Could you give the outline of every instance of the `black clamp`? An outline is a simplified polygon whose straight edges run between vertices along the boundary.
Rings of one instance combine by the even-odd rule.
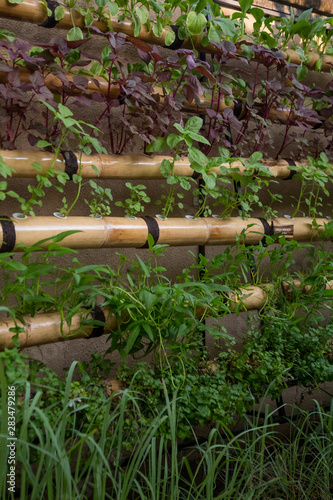
[[[93,320],[99,321],[105,323],[106,319],[103,311],[100,306],[96,305],[93,310],[90,311]],[[104,334],[105,325],[100,325],[93,328],[92,332],[88,338],[94,338],[99,337]]]
[[[16,241],[16,236],[15,227],[13,222],[8,216],[4,215],[0,217],[0,221],[2,228],[2,244],[0,248],[0,253],[10,252],[14,249]]]
[[[74,174],[77,174],[78,170],[78,161],[76,155],[71,151],[61,151],[61,153],[65,161],[65,172],[69,177],[70,180],[72,180]]]
[[[292,179],[295,174],[297,174],[297,171],[292,169],[291,168],[289,176],[282,180],[288,180]],[[286,158],[283,160],[287,161],[289,166],[296,166],[296,164],[292,159]]]
[[[267,246],[266,237],[266,236],[270,236],[274,235],[274,228],[273,223],[272,221],[270,225],[266,220],[266,219],[259,217],[256,218],[262,223],[264,229],[264,233],[265,235],[261,241],[261,242],[263,246]]]
[[[172,44],[168,46],[166,45],[163,46],[163,48],[166,48],[172,50],[176,50],[180,49],[183,44],[184,40],[181,40],[178,35],[179,27],[180,26],[170,25],[171,28],[175,34],[175,39]]]
[[[51,12],[51,16],[47,17],[47,19],[41,24],[38,25],[45,28],[51,28],[55,27],[58,23],[59,21],[55,19],[55,12],[56,8],[60,5],[57,1],[53,0],[46,0],[47,6],[47,7]]]
[[[158,242],[159,236],[159,226],[155,218],[154,218],[150,216],[143,216],[142,219],[146,222],[148,230],[148,234],[152,235],[154,241],[154,245]],[[147,240],[144,245],[139,248],[149,248],[148,239]]]

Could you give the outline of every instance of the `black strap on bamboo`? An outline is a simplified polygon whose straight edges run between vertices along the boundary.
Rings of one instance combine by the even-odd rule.
[[[0,248],[0,253],[10,252],[14,249],[16,241],[16,236],[15,227],[13,222],[8,216],[4,215],[0,217],[0,221],[2,228],[2,244]]]
[[[234,115],[237,119],[241,120],[245,118],[247,114],[248,110],[246,103],[239,99],[236,99],[232,102],[234,102],[234,110],[233,108]]]
[[[150,216],[143,216],[142,219],[146,222],[148,230],[148,234],[152,235],[155,245],[158,241],[159,237],[159,227],[158,223],[155,218],[154,218]],[[144,245],[139,248],[149,248],[148,239],[147,240]]]
[[[264,218],[258,217],[257,218],[262,224],[264,229],[264,233],[265,235],[261,241],[263,246],[267,246],[266,237],[267,236],[272,236],[274,233],[274,228],[273,223],[269,224]]]
[[[127,97],[127,95],[123,89],[120,92],[118,97],[119,105],[121,105],[125,104],[125,100]]]
[[[39,26],[46,28],[53,28],[57,25],[59,21],[55,19],[55,10],[59,5],[58,1],[52,0],[46,0],[47,6],[50,11],[51,11],[51,15],[41,24]]]
[[[192,179],[197,180],[199,177],[200,179],[201,174],[200,172],[194,171],[193,172],[193,173],[191,177]]]
[[[99,321],[105,323],[106,319],[103,311],[100,306],[96,305],[92,311],[90,313],[93,319],[94,320]],[[99,337],[104,334],[105,325],[98,325],[97,326],[93,328],[92,332],[88,338],[92,338]]]
[[[314,130],[316,130],[322,127],[324,123],[324,121],[319,122],[321,123],[317,123],[311,128]]]
[[[291,169],[290,172],[289,176],[283,180],[289,180],[293,178],[293,176],[298,172],[295,170]],[[296,162],[295,164],[294,160],[287,158],[283,159],[286,161],[287,161],[289,166],[296,166]]]
[[[180,26],[171,25],[171,28],[175,34],[175,39],[171,45],[164,45],[164,49],[165,48],[172,50],[176,50],[180,49],[184,41],[185,40],[181,40],[178,35],[179,27]]]
[[[71,151],[61,151],[61,155],[62,154],[65,161],[65,172],[69,177],[70,180],[72,180],[74,174],[77,174],[78,170],[78,161],[76,155]]]

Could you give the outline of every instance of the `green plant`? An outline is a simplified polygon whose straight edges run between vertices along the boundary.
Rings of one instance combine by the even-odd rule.
[[[160,204],[164,203],[162,210],[162,217],[166,219],[173,210],[173,206],[176,205],[182,209],[184,203],[176,201],[176,198],[183,199],[183,193],[176,193],[177,184],[187,192],[190,188],[190,182],[194,180],[189,177],[174,175],[174,166],[176,161],[181,159],[181,154],[186,154],[186,148],[191,156],[191,167],[193,162],[193,168],[199,172],[204,168],[202,161],[206,162],[208,159],[198,149],[193,146],[193,141],[210,145],[206,138],[199,134],[203,124],[202,118],[198,117],[190,117],[187,121],[183,128],[180,124],[175,123],[174,126],[180,134],[170,133],[167,138],[158,137],[146,147],[147,152],[155,152],[162,151],[168,147],[175,150],[172,161],[164,159],[161,164],[161,171],[166,180],[167,184],[170,186],[167,195],[162,195],[160,200],[155,203]],[[216,174],[211,176],[207,176],[207,181],[215,184]],[[205,168],[204,176],[207,174]],[[185,142],[185,147],[181,143]]]
[[[68,108],[60,103],[58,105],[58,110],[45,101],[41,101],[54,116],[54,120],[61,129],[60,137],[55,146],[45,140],[38,141],[37,145],[41,148],[54,148],[54,157],[50,167],[48,170],[36,176],[38,182],[37,186],[28,185],[28,189],[31,194],[30,199],[21,203],[21,207],[23,212],[23,216],[29,214],[34,216],[33,205],[42,206],[41,198],[45,196],[44,188],[48,188],[52,186],[50,178],[56,177],[59,183],[55,188],[61,193],[63,193],[63,186],[69,178],[65,172],[60,172],[54,169],[59,153],[63,148],[69,136],[74,136],[78,141],[77,147],[80,152],[78,174],[73,175],[73,182],[78,184],[78,190],[74,200],[69,208],[65,196],[63,199],[63,206],[59,211],[62,216],[67,216],[77,201],[80,195],[82,179],[80,175],[81,165],[81,153],[90,154],[92,150],[90,146],[94,147],[99,154],[107,151],[100,145],[99,141],[84,130],[83,125],[88,127],[93,130],[98,130],[93,125],[87,124],[81,120],[74,119],[73,114]],[[34,168],[41,173],[42,168],[38,163],[34,163]]]
[[[130,198],[126,198],[124,202],[120,201],[115,202],[115,205],[118,206],[123,207],[125,211],[125,215],[130,218],[135,218],[136,214],[140,212],[144,212],[144,205],[141,203],[149,203],[150,199],[147,195],[145,191],[146,187],[142,184],[136,185],[136,186],[129,182],[126,182],[125,185],[130,191]]]
[[[301,180],[301,187],[299,196],[292,217],[294,217],[299,213],[301,205],[304,201],[307,206],[307,216],[313,219],[315,224],[317,216],[321,217],[324,215],[322,211],[323,203],[323,193],[327,198],[330,193],[328,188],[332,184],[333,176],[333,168],[326,154],[322,152],[317,159],[308,156],[308,164],[301,166],[296,176]]]
[[[114,200],[110,188],[103,188],[102,186],[98,186],[95,181],[90,180],[89,184],[92,189],[90,193],[94,197],[90,200],[84,200],[87,205],[89,206],[91,214],[95,217],[107,216],[111,214],[110,201]]]

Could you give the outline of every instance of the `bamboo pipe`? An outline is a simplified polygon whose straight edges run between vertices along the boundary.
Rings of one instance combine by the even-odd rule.
[[[47,13],[45,5],[40,0],[25,0],[18,5],[11,4],[6,0],[0,0],[0,17],[41,24],[47,20]],[[125,34],[129,39],[134,37],[134,30],[132,26],[132,21],[126,20],[120,22],[115,18],[111,18],[108,23],[95,19],[92,24],[102,32],[108,32],[112,27],[112,31]],[[63,19],[56,24],[56,27],[63,29],[71,29],[73,25],[85,29],[84,16],[75,8],[70,9],[63,6],[65,14]],[[210,43],[206,46],[202,45],[200,35],[191,37],[192,39],[185,39],[181,45],[182,49],[193,49],[193,47],[200,52],[214,54],[218,54],[222,52],[218,47]],[[171,27],[164,28],[160,37],[155,36],[152,30],[150,32],[145,25],[141,25],[141,29],[137,38],[145,43],[161,46],[165,46],[165,39],[167,34]],[[311,53],[309,61],[305,63],[310,69],[314,69],[318,58],[323,60],[321,71],[330,71],[333,66],[333,57],[328,55],[323,56],[315,53]],[[289,49],[286,51],[280,51],[284,59],[289,59],[292,63],[299,64],[301,63],[300,57],[296,51]],[[238,48],[236,55],[243,55],[241,48]]]
[[[24,332],[18,333],[18,340],[21,348],[25,348],[33,346],[81,338],[89,338],[93,333],[93,326],[81,326],[82,316],[87,312],[83,309],[81,312],[74,315],[69,326],[67,325],[66,321],[61,319],[60,313],[56,312],[39,314],[34,317],[24,316],[24,323],[17,321],[17,325],[24,328]],[[15,328],[15,322],[11,319],[6,319],[1,321],[0,326],[0,350],[13,347],[12,338],[16,335],[8,329]],[[115,316],[108,307],[103,307],[103,311],[105,318],[105,328],[104,333],[115,330],[117,326],[117,321]],[[92,319],[91,313],[87,319]]]
[[[82,155],[80,160],[80,153],[75,153],[78,163],[81,163],[80,175],[84,178],[119,179],[163,179],[164,177],[161,171],[161,164],[164,159],[168,160],[172,162],[173,158],[169,156],[127,155]],[[53,160],[54,154],[42,151],[26,150],[0,150],[0,155],[5,163],[14,170],[12,176],[15,178],[35,178],[38,172],[31,164],[38,163],[41,167],[44,173],[51,167]],[[264,160],[262,164],[269,170],[271,174],[280,179],[287,179],[293,175],[288,160],[281,159],[277,161]],[[175,161],[173,173],[176,175],[192,176],[194,171],[190,166],[190,161],[185,157]],[[228,169],[238,169],[237,173],[244,175],[247,170],[243,163],[247,159],[246,158],[229,163],[223,163],[222,166]],[[66,171],[66,162],[61,153],[55,161],[54,169],[58,171]],[[294,162],[297,169],[301,170],[302,165],[308,165],[308,159],[300,162]],[[219,167],[213,167],[210,171],[215,172],[218,177],[222,175]],[[98,177],[92,165],[96,167],[99,173]],[[255,170],[252,175],[256,176]]]
[[[319,233],[323,232],[326,219],[317,219],[318,227],[313,227],[310,219],[302,218],[296,218],[292,220],[278,218],[271,221],[271,227],[264,219],[252,218],[245,220],[238,218],[227,218],[223,219],[207,218],[190,219],[182,218],[172,218],[164,220],[149,217],[148,223],[142,218],[132,219],[121,217],[105,217],[100,219],[89,217],[70,217],[63,219],[47,216],[39,216],[11,220],[1,219],[0,241],[3,241],[1,251],[22,251],[21,243],[29,247],[46,238],[51,238],[62,232],[74,230],[79,232],[66,237],[63,241],[64,245],[73,249],[134,247],[140,248],[145,246],[148,238],[148,224],[152,224],[152,231],[158,234],[156,242],[173,246],[212,245],[224,245],[235,244],[237,238],[244,234],[246,244],[253,245],[259,244],[266,234],[282,234],[288,239],[294,239],[298,241],[308,241],[318,238]],[[45,248],[49,242],[41,244],[41,248]]]
[[[190,113],[201,114],[209,109],[221,112],[227,109],[231,109],[240,121],[247,116],[247,108],[245,103],[239,99],[227,104],[225,99],[216,100],[212,103],[210,97],[201,96],[197,96],[197,101],[199,101],[200,105],[194,100],[190,103],[186,100],[183,102],[182,109],[186,112]],[[288,108],[280,108],[271,106],[268,116],[270,120],[285,124],[296,120],[311,125],[315,128],[319,126],[325,128],[330,126],[331,122],[331,118],[322,121],[322,125],[309,119],[298,115],[293,111],[288,110]],[[88,93],[96,92],[116,99],[122,97],[118,84],[109,86],[107,81],[101,77],[88,77],[85,75],[79,75],[84,77],[87,81],[85,85],[80,84],[81,87],[85,87]],[[54,92],[63,88],[64,84],[56,75],[49,73],[45,78],[45,86]],[[30,82],[30,77],[34,71],[24,67],[19,68],[20,74],[20,80],[26,83]],[[157,103],[163,105],[165,98],[163,88],[159,87],[153,88]],[[0,83],[8,84],[8,72],[0,71]],[[76,75],[75,75],[67,73],[66,76],[71,83]],[[72,89],[69,94],[80,94],[82,90]],[[259,102],[256,106],[259,112],[262,106]],[[130,98],[130,94],[126,97]]]
[[[34,317],[24,316],[24,323],[17,322],[18,326],[24,328],[24,332],[18,333],[18,339],[21,348],[25,348],[40,345],[81,338],[92,338],[93,327],[80,327],[84,310],[73,316],[70,326],[63,320],[62,322],[60,312],[39,314]],[[230,309],[233,313],[237,308],[237,303],[241,301],[243,310],[249,311],[262,309],[265,305],[268,298],[266,290],[274,288],[274,284],[271,283],[260,286],[250,286],[246,288],[241,288],[239,294],[232,292],[229,293]],[[13,333],[8,329],[15,328],[15,322],[11,319],[5,319],[0,322],[0,351],[14,346],[12,341]],[[107,306],[102,309],[106,319],[103,334],[108,334],[115,330],[118,324],[115,316]],[[195,309],[196,318],[208,312],[206,307],[200,306]],[[292,283],[283,281],[284,291],[288,295],[292,290]],[[294,280],[293,285],[297,288],[301,289],[301,284],[300,280]],[[333,289],[333,280],[327,282],[326,289]],[[307,293],[311,293],[311,286],[307,286],[302,289]],[[125,327],[126,321],[121,320]],[[76,332],[80,329],[79,333]]]

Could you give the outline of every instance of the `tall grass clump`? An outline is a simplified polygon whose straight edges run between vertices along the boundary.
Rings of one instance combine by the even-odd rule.
[[[74,362],[67,374],[64,391],[59,391],[59,401],[51,400],[49,405],[42,404],[45,385],[27,382],[19,405],[16,450],[16,493],[9,492],[6,480],[7,458],[7,410],[5,394],[7,383],[2,364],[0,370],[2,395],[0,444],[1,448],[0,495],[3,499],[56,500],[61,499],[161,500],[278,499],[291,499],[330,500],[333,493],[333,403],[326,411],[316,402],[313,410],[309,413],[295,407],[294,414],[289,420],[289,434],[282,434],[274,412],[267,405],[244,420],[244,428],[234,431],[222,424],[210,430],[206,439],[198,438],[194,430],[192,441],[182,442],[177,437],[177,406],[180,400],[176,390],[171,398],[164,385],[165,406],[154,410],[154,418],[146,425],[140,409],[143,396],[129,388],[113,394],[100,406],[94,410],[89,407],[89,400],[73,396],[71,388],[75,366]],[[88,412],[93,416],[83,425],[82,416]]]

